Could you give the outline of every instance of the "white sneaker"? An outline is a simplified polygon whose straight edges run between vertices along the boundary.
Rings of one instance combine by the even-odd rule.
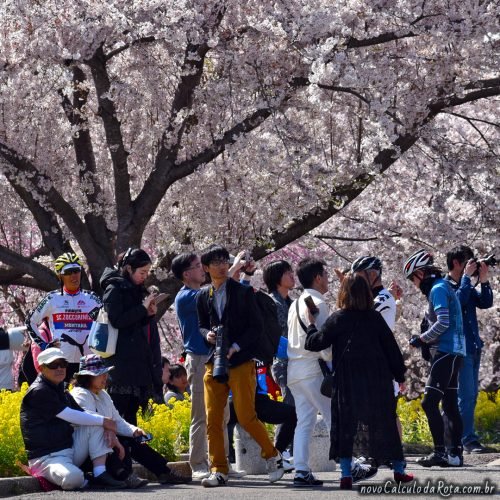
[[[199,470],[193,470],[192,473],[192,479],[195,480],[201,480],[209,477],[210,476],[210,472],[209,470],[205,470],[201,469]]]
[[[247,474],[248,473],[244,470],[237,470],[233,468],[231,464],[229,464],[228,477],[234,479],[242,478],[246,476]]]
[[[226,486],[228,482],[228,476],[219,472],[211,472],[208,478],[206,478],[202,479],[201,484],[204,487],[213,487]]]
[[[454,455],[448,454],[447,457],[447,459],[449,466],[456,467],[464,466],[463,465],[463,458],[461,461],[461,457],[458,455]]]
[[[266,468],[268,473],[269,481],[273,483],[281,479],[284,474],[284,470],[282,457],[279,452],[275,457],[272,457],[266,460]]]

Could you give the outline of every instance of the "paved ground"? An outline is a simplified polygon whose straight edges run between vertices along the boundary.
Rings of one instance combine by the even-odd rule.
[[[140,490],[130,490],[110,492],[106,491],[68,492],[56,491],[48,493],[35,493],[17,496],[18,499],[71,500],[108,500],[135,498],[181,499],[187,500],[204,498],[222,500],[245,499],[282,499],[327,498],[336,498],[341,499],[358,497],[360,494],[359,487],[363,485],[377,488],[374,493],[375,497],[385,496],[384,491],[387,483],[392,477],[392,472],[382,468],[372,480],[361,483],[351,492],[339,490],[339,472],[325,473],[318,473],[317,476],[325,481],[323,488],[309,489],[294,489],[291,483],[292,475],[285,475],[284,479],[273,485],[268,484],[265,476],[248,476],[240,480],[233,480],[230,487],[207,489],[201,487],[198,481],[186,486],[164,487],[153,483]],[[425,469],[415,464],[415,457],[408,457],[408,471],[415,475],[422,490],[419,496],[411,492],[389,495],[392,499],[405,498],[450,497],[448,489],[450,485],[465,486],[477,485],[495,487],[494,497],[500,497],[500,453],[477,456],[466,456],[464,468],[433,469]],[[476,498],[474,494],[466,493],[453,498]],[[435,487],[435,493],[423,489]],[[436,491],[441,486],[441,495]],[[496,465],[490,465],[495,460]]]

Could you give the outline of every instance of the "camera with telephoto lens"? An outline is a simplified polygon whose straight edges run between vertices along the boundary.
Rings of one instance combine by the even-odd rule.
[[[214,355],[213,378],[218,382],[223,383],[227,382],[229,378],[227,353],[228,355],[228,341],[226,337],[224,325],[219,325],[213,329],[216,336],[215,351]]]
[[[480,259],[476,258],[473,259],[474,261],[477,265],[477,267],[472,276],[478,276],[479,274],[479,268],[480,264],[484,262],[488,267],[492,267],[496,266],[497,262],[497,261],[494,254],[491,254],[487,256]]]

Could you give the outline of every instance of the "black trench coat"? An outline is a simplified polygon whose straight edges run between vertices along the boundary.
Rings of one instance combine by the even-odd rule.
[[[305,348],[312,351],[320,351],[332,345],[334,377],[332,399],[332,421],[330,458],[350,457],[355,453],[381,460],[403,460],[402,447],[396,424],[396,400],[394,393],[392,380],[403,382],[406,369],[400,349],[390,329],[381,315],[373,310],[360,311],[352,310],[338,310],[330,316],[318,332],[312,324],[308,330]]]

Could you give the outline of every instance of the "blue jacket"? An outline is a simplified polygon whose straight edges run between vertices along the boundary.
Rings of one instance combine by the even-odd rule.
[[[184,285],[177,294],[175,300],[175,310],[180,328],[183,338],[183,342],[185,351],[196,355],[205,355],[209,353],[209,347],[206,342],[199,329],[197,307],[196,303],[199,290],[192,289]]]
[[[455,291],[461,305],[463,318],[463,326],[466,342],[466,348],[467,354],[472,354],[483,347],[484,343],[480,337],[476,312],[476,308],[485,309],[492,307],[493,303],[493,293],[489,282],[485,283],[481,283],[481,292],[478,292],[472,285],[470,277],[464,274],[461,279],[460,284],[456,283],[449,275],[445,278]]]
[[[433,324],[437,318],[436,311],[442,308],[448,309],[449,315],[449,326],[444,333],[439,336],[435,343],[437,351],[465,356],[466,352],[462,318],[459,301],[449,283],[440,277],[433,284],[429,296],[429,311],[428,318]]]

